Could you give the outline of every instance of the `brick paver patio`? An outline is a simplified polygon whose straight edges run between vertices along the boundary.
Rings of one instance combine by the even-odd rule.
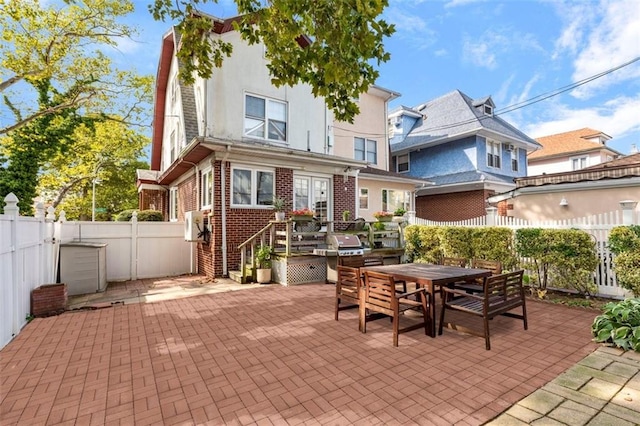
[[[537,302],[528,303],[529,330],[524,332],[521,321],[502,317],[491,321],[492,351],[485,351],[483,339],[448,330],[433,340],[417,330],[400,336],[400,347],[392,347],[390,323],[386,319],[369,323],[367,335],[357,331],[357,311],[343,311],[339,323],[333,320],[333,285],[317,284],[292,287],[266,286],[245,291],[221,293],[150,303],[123,305],[92,311],[78,311],[30,322],[17,338],[0,352],[0,425],[69,424],[224,424],[261,425],[296,424],[313,425],[370,424],[471,425],[486,422],[550,381],[597,348],[588,329],[597,312]]]

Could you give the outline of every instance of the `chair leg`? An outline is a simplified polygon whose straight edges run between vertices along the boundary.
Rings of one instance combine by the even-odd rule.
[[[483,318],[484,326],[484,332],[485,338],[486,350],[490,350],[490,346],[489,327],[489,320],[486,316]]]
[[[447,296],[446,293],[442,292],[441,295],[441,304],[442,304],[439,323],[438,328],[438,335],[442,335],[443,331],[443,327],[445,314],[446,304],[446,300]]]
[[[340,300],[338,296],[336,294],[335,305],[335,320],[338,321],[339,313],[339,308]]]
[[[523,302],[522,307],[524,326],[524,330],[527,330],[528,328],[527,318],[526,309],[526,304],[523,299]]]
[[[392,319],[393,323],[393,346],[396,347],[398,346],[399,326],[399,322],[400,320],[399,316],[399,312],[394,312],[394,315]]]
[[[364,302],[361,300],[359,304],[359,329],[362,333],[366,333],[366,308]]]

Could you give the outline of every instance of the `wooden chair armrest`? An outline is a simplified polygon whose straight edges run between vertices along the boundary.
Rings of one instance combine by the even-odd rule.
[[[484,300],[484,296],[479,296],[472,294],[474,293],[469,293],[465,291],[448,288],[443,286],[441,289],[443,293],[449,293],[455,295],[461,296],[468,297],[479,300]]]
[[[420,293],[421,292],[425,292],[425,289],[421,287],[415,290],[403,293],[397,293],[396,296],[398,298],[405,298],[408,296]]]

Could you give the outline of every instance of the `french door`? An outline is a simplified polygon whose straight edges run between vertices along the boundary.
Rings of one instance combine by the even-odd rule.
[[[329,178],[324,178],[309,176],[296,176],[294,179],[294,207],[296,210],[304,208],[309,208],[315,212],[315,217],[323,221],[329,220],[330,204],[329,194],[330,182]]]

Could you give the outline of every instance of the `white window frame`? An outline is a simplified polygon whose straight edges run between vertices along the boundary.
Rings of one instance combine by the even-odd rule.
[[[408,211],[411,210],[411,191],[406,190],[390,189],[382,189],[381,194],[381,211],[393,212],[397,209],[401,207]],[[388,199],[393,198],[391,194],[399,192],[403,192],[402,196],[403,200],[398,203],[394,200],[393,202]]]
[[[289,118],[288,103],[280,100],[258,95],[251,93],[244,93],[244,104],[243,134],[245,137],[284,143],[288,142]],[[284,123],[285,127],[284,132],[284,139],[270,138],[269,135],[269,125],[271,121],[276,121],[281,122],[281,120],[277,120],[274,118],[270,118],[269,107],[271,102],[284,105],[285,117]],[[260,99],[264,100],[265,117],[247,117],[247,99],[249,97]],[[256,120],[263,120],[264,124],[263,127],[263,131],[261,136],[249,134],[246,124],[247,118],[250,118]]]
[[[176,131],[175,129],[171,131],[169,141],[169,163],[167,164],[167,168],[176,160],[177,156],[176,135]]]
[[[587,167],[588,163],[588,157],[586,156],[582,156],[578,157],[575,157],[571,158],[571,165],[572,171],[580,170]],[[578,166],[580,167],[576,167],[576,163]]]
[[[377,141],[373,139],[369,139],[362,137],[354,137],[354,159],[359,160],[366,161],[372,164],[378,164],[377,161]],[[362,141],[363,145],[363,149],[358,149],[357,146],[358,141]]]
[[[409,153],[407,153],[402,155],[398,155],[396,158],[396,172],[401,173],[408,173],[410,170],[410,160]],[[401,170],[400,168],[400,164],[406,164],[406,170]],[[401,158],[404,158],[402,157],[406,157],[406,161],[401,162]]]
[[[486,140],[486,166],[492,168],[501,169],[501,150],[502,148],[500,143],[492,140]],[[497,149],[497,153],[495,152]]]
[[[172,187],[169,191],[169,220],[173,222],[178,220],[178,187]]]
[[[369,189],[367,188],[359,188],[359,198],[358,202],[360,211],[361,210],[368,210],[369,208]],[[363,205],[363,199],[365,203],[364,207]]]
[[[207,168],[201,172],[200,182],[201,198],[201,210],[212,209],[212,202],[213,194],[212,196],[213,182],[213,172],[211,168]]]
[[[510,155],[511,163],[511,170],[515,172],[518,172],[520,168],[519,159],[519,148],[513,148],[511,151]]]
[[[493,108],[490,104],[486,103],[483,106],[483,113],[488,116],[493,116]]]
[[[272,201],[275,194],[275,183],[276,175],[274,169],[264,168],[257,168],[239,164],[237,165],[232,165],[231,170],[231,207],[236,208],[272,208]],[[246,204],[236,203],[234,199],[235,175],[236,170],[251,171],[250,194],[250,203]],[[257,189],[258,173],[268,173],[272,174],[272,188],[270,196],[266,201],[265,204],[258,204],[258,196]]]

